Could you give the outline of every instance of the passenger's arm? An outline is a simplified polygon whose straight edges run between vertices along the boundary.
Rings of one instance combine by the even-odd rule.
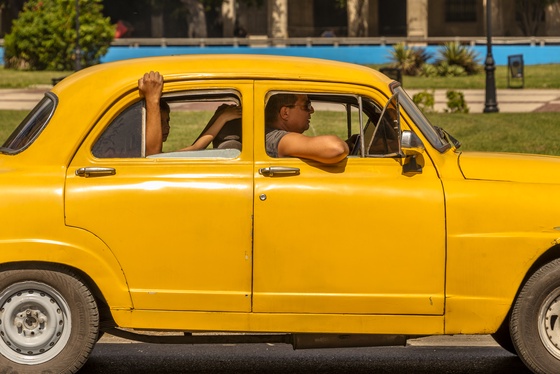
[[[349,148],[345,141],[333,135],[328,135],[314,136],[310,137],[299,133],[287,133],[280,141],[278,145],[278,153],[279,157],[285,157],[289,156],[309,159],[321,162],[327,164],[333,164],[345,159],[349,152]]]
[[[190,146],[186,147],[180,150],[198,150],[205,149],[214,139],[218,133],[223,127],[226,123],[232,120],[236,119],[241,118],[241,108],[237,106],[229,106],[222,109],[221,112],[207,130]]]
[[[157,72],[146,73],[139,81],[138,84],[140,94],[145,97],[146,105],[146,156],[156,154],[162,152],[162,133],[161,120],[160,105],[159,105],[163,87],[163,77]]]

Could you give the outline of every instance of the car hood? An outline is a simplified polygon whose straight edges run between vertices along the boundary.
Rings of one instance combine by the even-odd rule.
[[[506,181],[529,183],[553,183],[560,184],[560,157],[541,155],[514,154],[502,153],[490,153],[462,152],[459,157],[459,166],[463,174],[466,179]]]

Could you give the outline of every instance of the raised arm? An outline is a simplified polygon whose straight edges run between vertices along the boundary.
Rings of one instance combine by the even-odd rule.
[[[349,153],[349,148],[346,142],[334,135],[328,135],[314,136],[310,137],[299,133],[287,133],[280,141],[278,145],[278,153],[279,157],[285,157],[289,156],[309,159],[321,162],[327,164],[332,164],[337,163],[346,158]]]
[[[162,137],[161,116],[159,103],[160,101],[163,88],[163,78],[160,73],[151,71],[151,72],[145,74],[138,82],[138,86],[141,96],[144,96],[146,103],[146,156],[163,152],[162,151]]]

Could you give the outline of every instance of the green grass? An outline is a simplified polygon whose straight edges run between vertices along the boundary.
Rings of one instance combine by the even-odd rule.
[[[438,113],[427,115],[433,124],[444,128],[462,142],[461,150],[470,151],[488,151],[544,154],[560,156],[560,133],[558,129],[560,117],[558,113],[513,113],[473,114],[453,114]],[[196,112],[198,118],[193,122],[193,117],[189,116],[191,125],[182,127],[172,125],[170,138],[163,149],[168,150],[174,150],[192,144],[207,121],[212,116],[212,112]],[[318,133],[328,133],[344,127],[345,118],[337,113],[319,113],[311,121],[316,125],[309,130],[309,134]],[[27,113],[26,111],[0,111],[0,144],[2,144]],[[172,121],[182,122],[183,113],[172,113]],[[337,134],[344,138],[346,134]]]
[[[38,71],[19,71],[7,69],[0,67],[0,88],[25,88],[40,85],[48,85],[52,84],[52,79],[64,77],[69,75],[73,72]]]
[[[560,122],[560,113],[500,113],[484,114],[480,113],[474,114],[439,114],[429,114],[428,117],[432,123],[445,129],[462,143],[461,149],[467,151],[484,151],[530,153],[554,155],[560,155],[560,133],[558,129]]]

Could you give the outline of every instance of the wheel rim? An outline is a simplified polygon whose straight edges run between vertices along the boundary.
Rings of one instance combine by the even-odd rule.
[[[560,359],[560,288],[558,288],[552,292],[541,305],[539,312],[539,320],[538,322],[540,339],[545,347],[555,358]]]
[[[0,353],[12,361],[22,364],[34,365],[43,363],[52,359],[62,351],[69,340],[71,328],[71,320],[70,307],[64,298],[54,289],[46,284],[35,282],[23,282],[12,285],[0,295]]]

